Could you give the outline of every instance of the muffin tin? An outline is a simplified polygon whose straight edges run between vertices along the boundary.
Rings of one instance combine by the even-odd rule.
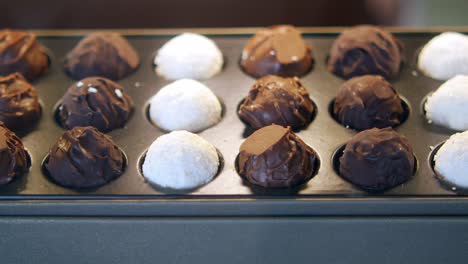
[[[239,104],[247,94],[255,79],[245,74],[238,64],[243,47],[255,30],[220,30],[198,31],[206,34],[217,43],[226,58],[222,72],[209,80],[203,81],[223,102],[224,112],[222,119],[218,124],[198,134],[215,145],[223,159],[218,175],[210,183],[195,190],[185,191],[166,190],[150,185],[142,176],[140,166],[146,150],[153,141],[165,132],[153,125],[147,118],[148,99],[170,81],[165,80],[155,74],[152,62],[156,50],[179,31],[121,31],[140,55],[141,65],[132,75],[118,82],[125,87],[134,101],[134,111],[125,127],[108,133],[125,154],[127,159],[127,166],[123,175],[100,188],[84,190],[67,189],[52,182],[42,170],[42,164],[50,147],[64,131],[55,120],[54,113],[61,97],[74,81],[63,72],[62,62],[64,57],[82,37],[82,32],[69,31],[63,32],[37,32],[40,43],[50,50],[51,68],[45,75],[34,82],[40,97],[43,115],[35,129],[22,137],[25,146],[30,154],[32,165],[29,173],[0,188],[0,199],[7,200],[13,199],[40,200],[46,199],[63,200],[88,199],[163,199],[183,198],[188,199],[226,199],[237,200],[247,198],[310,199],[327,197],[339,200],[354,198],[385,197],[411,197],[430,198],[463,196],[464,192],[455,192],[439,182],[432,169],[430,158],[434,147],[448,138],[453,131],[428,124],[423,115],[421,104],[427,94],[436,89],[442,82],[426,77],[417,71],[415,61],[419,48],[434,36],[437,32],[401,32],[395,34],[405,45],[404,55],[406,59],[398,77],[390,81],[403,98],[409,109],[409,117],[396,130],[406,136],[412,144],[417,162],[416,172],[408,182],[382,193],[370,195],[342,179],[334,169],[334,154],[357,132],[342,126],[330,115],[329,106],[334,99],[343,80],[327,71],[325,62],[329,48],[340,31],[307,29],[303,29],[305,41],[313,47],[315,62],[314,69],[300,79],[317,107],[317,113],[310,125],[296,133],[316,151],[320,160],[319,172],[308,182],[296,188],[268,190],[245,183],[236,172],[235,163],[240,144],[253,131],[238,118],[237,109]]]

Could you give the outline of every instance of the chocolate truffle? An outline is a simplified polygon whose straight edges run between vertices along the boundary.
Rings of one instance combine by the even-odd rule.
[[[107,132],[117,128],[123,127],[128,119],[131,113],[133,103],[131,99],[127,94],[122,86],[108,79],[97,77],[90,77],[82,80],[71,86],[63,97],[61,106],[59,108],[58,117],[61,123],[65,128],[70,129],[77,126],[92,126],[103,132]]]
[[[390,128],[373,128],[359,133],[349,140],[340,159],[340,163],[339,170],[340,176],[361,188],[371,191],[380,191],[391,188],[406,181],[413,175],[415,166],[415,161],[412,148],[407,139]]]
[[[37,78],[49,68],[49,60],[48,56],[45,52],[44,48],[39,45],[34,34],[22,31],[0,30],[0,75],[7,75],[19,72],[30,81]]]
[[[244,141],[241,146],[238,158],[238,172],[244,179],[253,184],[269,188],[292,187],[306,182],[312,178],[318,169],[318,159],[316,154],[313,149],[308,146],[295,134],[288,128],[276,125],[271,125],[260,129],[255,132]]]
[[[72,51],[67,54],[64,63],[65,72],[77,80],[88,77],[95,76],[105,77],[114,80],[118,80],[124,78],[136,69],[139,64],[139,58],[137,53],[128,41],[119,34],[115,33],[107,33],[99,32],[88,35],[84,38],[74,47]]]
[[[242,53],[240,64],[246,73],[256,78],[268,75],[277,75],[287,77],[301,76],[307,73],[312,67],[313,61],[310,47],[306,45],[299,31],[295,27],[287,25],[279,25],[266,28],[260,30],[249,40]]]
[[[356,76],[371,74],[381,75],[386,78],[395,78],[399,72],[402,59],[402,44],[390,33],[379,27],[366,25],[353,27],[344,31],[334,42],[331,48],[328,61],[328,70],[341,77],[347,79]]]
[[[121,175],[125,164],[124,157],[122,153],[109,136],[102,133],[93,127],[76,127],[71,130],[65,132],[51,148],[49,152],[49,156],[46,162],[45,167],[50,178],[57,183],[63,186],[73,188],[85,188],[98,187]]]
[[[14,178],[22,175],[28,171],[30,164],[28,160],[28,155],[25,149],[21,140],[14,133],[4,126],[2,122],[0,122],[0,185],[6,184],[12,181]]]
[[[382,77],[374,75],[366,75],[359,77],[355,77],[343,83],[334,102],[333,109],[333,114],[338,121],[345,126],[358,130],[363,130],[375,127],[382,128],[392,126],[396,126],[400,124],[404,114],[404,110],[402,106],[402,102],[398,94],[391,84]]]
[[[0,121],[3,121],[8,128],[15,131],[24,131],[30,129],[37,122],[41,115],[41,110],[36,89],[19,73],[15,73],[4,77],[0,77]]]
[[[270,75],[262,78],[256,81],[250,90],[248,95],[240,107],[238,112],[241,119],[256,129],[273,124],[284,126],[289,126],[295,129],[305,127],[311,121],[315,108],[307,90],[303,87],[298,78],[284,78]]]

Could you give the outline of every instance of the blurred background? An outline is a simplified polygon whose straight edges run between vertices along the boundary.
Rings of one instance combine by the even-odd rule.
[[[0,28],[144,28],[193,27],[229,27],[262,26],[277,24],[292,24],[298,26],[346,26],[365,23],[385,25],[406,26],[461,26],[468,25],[468,16],[466,12],[468,5],[468,0],[355,0],[351,1],[341,0],[81,0],[0,0],[2,12],[0,19]]]

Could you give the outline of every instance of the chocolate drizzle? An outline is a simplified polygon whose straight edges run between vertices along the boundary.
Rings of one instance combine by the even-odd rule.
[[[407,181],[414,174],[415,162],[412,148],[407,139],[390,128],[379,129],[375,128],[357,133],[346,145],[344,152],[340,160],[339,172],[341,177],[364,189],[378,191],[388,189]]]
[[[37,42],[35,35],[27,32],[7,30],[0,30],[0,75],[8,75],[17,72],[21,73],[26,78],[31,81],[37,78],[49,68],[49,59],[43,48]]]
[[[257,80],[250,90],[248,95],[240,107],[238,113],[242,120],[246,122],[251,126],[256,129],[273,124],[284,126],[289,126],[295,129],[302,128],[308,125],[313,115],[315,108],[307,90],[303,87],[298,78],[285,78],[269,75]]]
[[[81,80],[70,87],[62,99],[62,104],[59,110],[58,116],[62,125],[68,129],[78,126],[93,126],[103,132],[107,132],[124,126],[130,116],[133,102],[127,94],[122,86],[108,79],[96,77],[92,77]]]
[[[65,132],[51,148],[45,166],[50,178],[62,186],[74,188],[86,188],[97,187],[102,185],[117,177],[123,173],[124,163],[124,157],[122,153],[109,136],[102,133],[92,127],[76,127],[71,130]]]
[[[313,62],[311,48],[305,44],[300,32],[294,26],[284,25],[279,25],[266,28],[260,30],[249,40],[242,53],[240,64],[244,71],[250,75],[257,78],[268,75],[276,75],[286,77],[302,76],[311,69]]]
[[[253,184],[269,188],[292,187],[308,181],[313,177],[318,169],[317,165],[318,161],[317,155],[313,149],[308,146],[296,135],[288,128],[276,125],[271,125],[258,130],[245,140],[241,145],[238,160],[238,165],[239,173],[244,179]]]
[[[375,127],[380,128],[399,125],[404,115],[404,110],[402,106],[402,102],[393,86],[382,77],[373,75],[365,75],[367,76],[355,77],[343,83],[334,102],[333,113],[336,119],[345,126],[358,130],[363,130]]]
[[[24,131],[29,129],[36,124],[41,115],[41,110],[36,89],[29,83],[26,80],[21,74],[16,73],[4,77],[0,77],[0,121],[4,122],[5,126],[14,131]]]
[[[13,132],[6,128],[2,122],[0,122],[0,185],[6,184],[12,181],[14,178],[22,175],[28,171],[30,165],[28,161],[28,155],[24,147],[22,142]]]
[[[68,53],[65,59],[64,64],[65,71],[73,78],[77,80],[88,77],[96,76],[105,77],[114,80],[118,80],[125,77],[135,70],[138,66],[140,61],[138,55],[128,41],[120,35],[116,33],[109,33],[97,32],[89,35],[82,39],[72,51]]]
[[[402,59],[402,53],[403,45],[392,34],[379,27],[366,25],[361,25],[344,31],[334,42],[331,48],[328,61],[328,70],[341,77],[347,79],[357,76],[369,74],[381,75],[386,78],[395,78],[399,72]]]

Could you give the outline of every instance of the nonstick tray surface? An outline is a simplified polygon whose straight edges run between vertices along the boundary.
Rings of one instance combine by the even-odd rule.
[[[329,107],[343,80],[327,71],[325,63],[329,48],[339,31],[316,30],[304,31],[304,38],[313,48],[315,63],[313,70],[300,79],[319,110],[309,127],[298,132],[299,136],[318,153],[320,164],[319,172],[306,184],[293,189],[268,190],[252,186],[242,181],[235,169],[235,162],[239,147],[247,135],[251,132],[239,118],[236,111],[240,102],[247,94],[255,79],[245,74],[237,64],[244,45],[251,35],[228,30],[217,30],[208,35],[217,43],[226,58],[223,71],[211,79],[203,81],[221,100],[224,105],[224,115],[220,123],[198,134],[216,146],[222,156],[223,163],[219,173],[211,183],[189,192],[160,189],[146,182],[140,172],[141,161],[147,148],[156,138],[164,133],[148,121],[146,114],[148,99],[169,82],[155,74],[152,62],[155,52],[177,32],[166,31],[155,32],[140,30],[125,35],[140,55],[141,65],[132,75],[120,81],[134,101],[134,112],[126,126],[108,133],[125,153],[128,163],[124,174],[117,179],[99,188],[88,190],[72,190],[57,185],[48,179],[41,167],[50,147],[64,131],[55,121],[54,112],[65,91],[75,82],[64,73],[62,63],[64,57],[82,37],[79,32],[63,34],[59,32],[45,33],[38,32],[39,41],[51,51],[51,70],[33,83],[38,90],[44,113],[35,130],[22,137],[24,144],[31,156],[32,165],[29,173],[0,188],[0,199],[83,199],[194,198],[256,198],[274,197],[288,199],[330,196],[339,199],[358,197],[461,197],[464,193],[441,184],[432,171],[430,159],[432,149],[455,132],[428,124],[422,113],[422,103],[426,95],[436,89],[442,82],[424,76],[416,70],[415,62],[418,50],[438,32],[411,31],[394,33],[404,44],[405,61],[398,78],[390,81],[408,105],[409,111],[408,119],[395,129],[410,139],[417,162],[417,169],[414,175],[408,182],[382,193],[366,193],[339,177],[334,168],[333,158],[336,151],[357,132],[342,126],[330,116]]]

